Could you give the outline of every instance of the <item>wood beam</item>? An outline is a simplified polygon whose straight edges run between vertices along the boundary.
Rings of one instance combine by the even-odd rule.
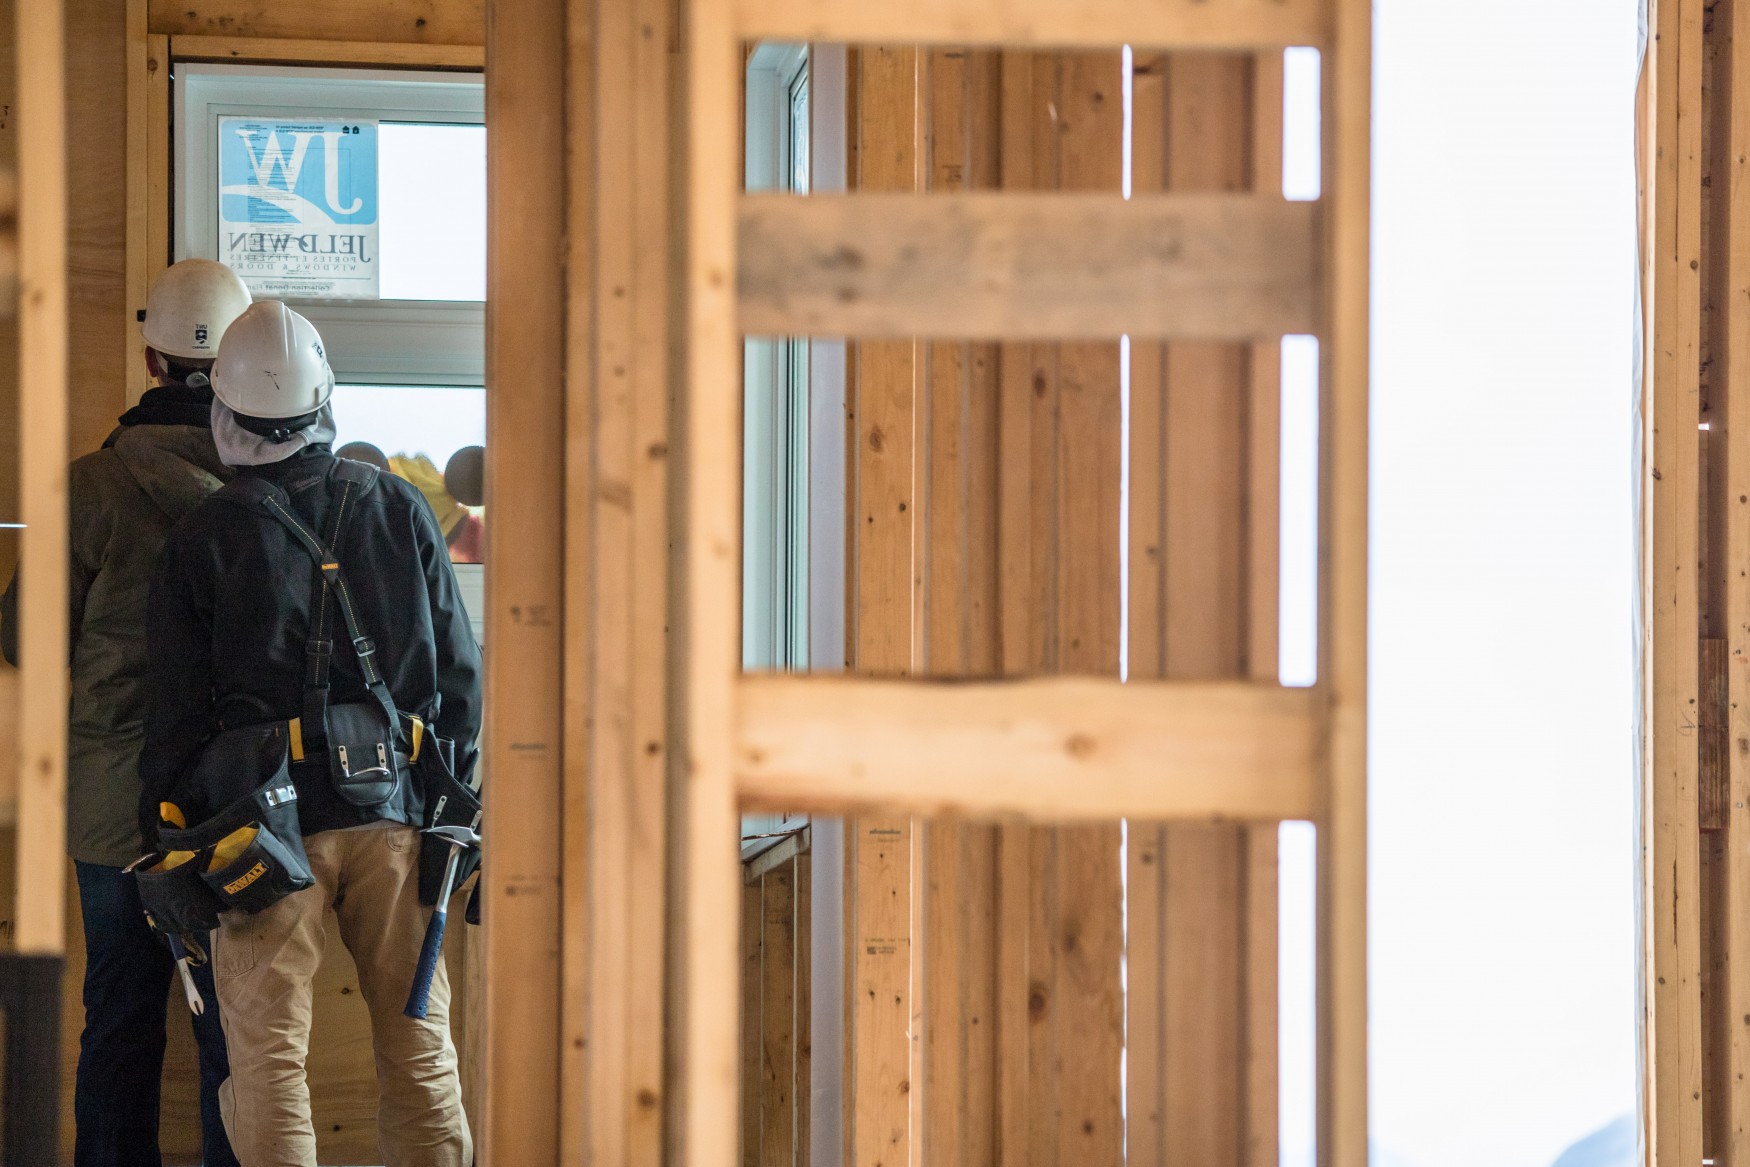
[[[1648,655],[1645,720],[1648,729],[1643,792],[1645,1014],[1643,1058],[1652,1163],[1657,1167],[1694,1163],[1702,1158],[1700,954],[1699,914],[1689,906],[1700,904],[1697,755],[1692,729],[1698,678],[1699,579],[1697,575],[1699,375],[1702,0],[1674,0],[1654,8],[1656,23],[1642,82],[1642,193],[1645,318],[1650,331],[1643,408],[1646,460],[1643,476],[1643,581]]]
[[[725,746],[733,740],[734,683],[739,667],[741,542],[740,467],[742,345],[733,300],[735,265],[734,199],[741,186],[739,103],[744,56],[726,6],[695,0],[684,5],[680,40],[686,51],[677,108],[686,128],[675,175],[687,190],[675,278],[684,298],[680,322],[686,342],[677,393],[676,543],[669,583],[674,601],[672,686],[674,747],[668,758],[670,869],[675,906],[669,940],[670,1021],[667,1063],[672,1116],[666,1154],[689,1167],[729,1167],[738,1157],[739,1008],[736,979],[725,975],[738,953],[739,829],[731,760]]]
[[[1149,338],[1254,340],[1314,330],[1316,206],[1268,195],[1179,193],[1124,199],[1118,194],[974,193],[950,195],[743,196],[739,218],[741,266],[738,277],[741,327],[749,334],[1008,339]]]
[[[873,1167],[908,1157],[915,1130],[922,1047],[912,1039],[919,932],[914,914],[916,821],[904,813],[891,817],[864,816],[846,821],[846,890],[847,1043],[845,1105],[848,1167]],[[925,347],[908,337],[860,343],[850,349],[850,474],[847,504],[849,666],[857,674],[892,677],[916,674],[922,661],[921,580],[917,567],[924,530],[919,518],[919,408],[925,376]],[[858,192],[917,192],[925,182],[924,54],[910,45],[872,46],[854,53],[850,133],[855,149],[850,185]]]
[[[200,35],[249,38],[332,39],[337,41],[469,45],[483,45],[488,18],[488,0],[378,0],[364,5],[351,0],[305,0],[293,5],[270,0],[148,0],[149,32],[173,36]],[[560,26],[530,14],[519,18],[551,32]],[[508,12],[495,14],[502,24]]]
[[[183,34],[170,41],[174,60],[293,65],[344,65],[364,67],[472,71],[484,69],[486,52],[480,43],[450,45],[415,42],[351,41],[283,37]]]
[[[1336,0],[1333,47],[1323,67],[1324,266],[1327,298],[1320,334],[1320,572],[1319,679],[1325,695],[1323,797],[1318,816],[1318,1002],[1320,1162],[1341,1167],[1365,1167],[1369,1156],[1367,1088],[1367,674],[1372,60],[1372,0]]]
[[[488,161],[487,411],[488,419],[487,497],[519,519],[488,525],[487,701],[483,747],[492,789],[485,811],[486,1095],[482,1161],[546,1166],[558,1161],[561,998],[564,712],[563,629],[565,521],[566,75],[566,0],[496,5],[491,11],[485,109],[495,137]]]
[[[1315,691],[1236,682],[1128,684],[1080,677],[945,683],[772,675],[745,677],[736,688],[740,727],[734,759],[740,796],[750,805],[833,810],[902,806],[917,813],[1020,818],[1043,822],[1110,820],[1128,815],[1161,819],[1274,820],[1313,817],[1318,807],[1315,761],[1321,744]]]
[[[1255,49],[1324,44],[1329,34],[1332,0],[1086,0],[1069,6],[1053,0],[895,0],[877,5],[850,0],[736,0],[734,30],[747,40],[955,45],[995,45],[1015,47],[1115,49],[1127,43],[1150,48],[1211,49]]]
[[[68,169],[64,5],[58,2],[16,4],[17,66],[20,384],[30,389],[21,393],[19,471],[25,529],[21,540],[19,645],[21,663],[18,750],[18,900],[15,911],[15,949],[22,954],[60,955],[66,950],[65,875],[68,587]]]

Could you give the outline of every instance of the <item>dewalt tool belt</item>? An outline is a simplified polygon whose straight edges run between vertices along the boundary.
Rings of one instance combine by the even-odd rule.
[[[167,803],[160,809],[159,849],[130,864],[146,911],[162,932],[199,933],[217,927],[219,911],[235,908],[254,913],[314,883],[299,828],[296,791],[288,769],[289,750],[284,725],[246,727],[221,733],[204,750],[183,798],[197,808],[198,825],[187,828],[182,807]]]

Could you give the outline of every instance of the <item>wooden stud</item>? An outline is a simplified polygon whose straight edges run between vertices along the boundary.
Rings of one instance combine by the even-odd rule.
[[[805,850],[794,859],[795,877],[794,1051],[793,1088],[795,1131],[793,1164],[797,1167],[808,1167],[811,1161],[811,1121],[814,1102],[812,1095],[812,934],[813,856]]]
[[[1725,214],[1712,220],[1728,228],[1715,243],[1724,252],[1717,277],[1725,290],[1714,326],[1714,339],[1725,343],[1713,356],[1724,375],[1714,395],[1717,417],[1707,438],[1725,453],[1725,467],[1710,501],[1724,531],[1714,578],[1720,582],[1721,628],[1726,639],[1727,717],[1723,737],[1727,763],[1726,830],[1712,839],[1718,855],[1713,865],[1722,895],[1709,917],[1719,922],[1715,937],[1711,1010],[1716,1020],[1707,1082],[1718,1085],[1703,1108],[1712,1142],[1702,1151],[1722,1167],[1750,1165],[1750,1034],[1741,1019],[1750,1014],[1750,979],[1743,974],[1750,957],[1750,756],[1743,748],[1750,724],[1750,577],[1741,566],[1750,560],[1750,461],[1734,438],[1750,431],[1750,302],[1732,290],[1750,287],[1750,236],[1742,228],[1750,219],[1750,32],[1750,4],[1731,0],[1714,14],[1714,34],[1725,38],[1727,84],[1715,88],[1713,117],[1729,121],[1711,168],[1713,196],[1725,202]]]
[[[995,1162],[996,969],[995,904],[996,831],[987,825],[936,820],[923,823],[925,853],[920,878],[923,1075],[922,1112],[915,1120],[923,1161]],[[930,345],[919,437],[923,538],[920,575],[926,581],[921,611],[926,633],[922,667],[934,676],[991,676],[996,662],[996,353],[988,343],[941,342]],[[929,189],[937,193],[995,187],[997,70],[993,53],[949,47],[928,54]]]
[[[1245,922],[1245,1111],[1243,1161],[1250,1167],[1278,1167],[1280,1160],[1280,967],[1279,824],[1256,824],[1246,829]],[[1279,679],[1281,488],[1281,345],[1278,340],[1252,344],[1247,370],[1248,383],[1246,520],[1248,533],[1247,562],[1246,674],[1255,682]],[[1252,62],[1251,189],[1276,193],[1282,188],[1284,141],[1284,58],[1280,50],[1258,54]]]
[[[924,356],[920,344],[904,339],[858,344],[852,351],[852,483],[849,495],[851,573],[849,579],[851,668],[859,674],[891,677],[915,674],[923,637],[920,573],[914,570],[921,533],[917,519],[916,418]],[[871,1167],[907,1153],[912,1131],[912,1082],[921,1083],[911,1042],[913,997],[912,820],[903,816],[847,821],[847,942],[848,996],[846,1120],[850,1165]],[[851,138],[858,144],[850,183],[858,192],[918,190],[923,181],[922,57],[915,47],[871,47],[858,53]]]
[[[740,1071],[743,1087],[740,1093],[740,1167],[763,1167],[763,1129],[759,1085],[762,1080],[764,1013],[764,877],[745,885],[741,894],[740,941],[740,1000],[742,1019],[740,1038]]]
[[[1249,340],[1312,331],[1315,206],[1270,196],[1177,194],[1136,197],[982,193],[922,196],[863,194],[834,198],[779,195],[744,195],[740,215],[740,317],[747,333],[991,339],[1115,337]]]
[[[1730,733],[1728,640],[1710,638],[1701,641],[1699,652],[1699,699],[1696,735],[1698,750],[1698,829],[1705,831],[1724,830],[1728,824],[1730,805]]]
[[[1147,4],[1126,0],[1091,0],[1069,7],[1046,0],[958,0],[954,4],[927,0],[897,0],[880,6],[839,0],[737,0],[734,31],[747,40],[960,45],[1002,45],[1018,47],[1114,49],[1126,43],[1155,48],[1242,49],[1322,44],[1327,40],[1334,0],[1152,0]]]
[[[793,861],[771,871],[762,878],[763,898],[761,928],[761,1025],[759,1031],[761,1055],[758,1075],[744,1084],[744,1090],[755,1098],[754,1112],[760,1127],[761,1167],[788,1167],[796,1161],[796,1114],[798,1103],[796,1091],[796,907],[795,866]]]
[[[487,409],[492,445],[487,467],[487,498],[519,521],[490,524],[488,540],[487,703],[483,749],[493,791],[484,819],[487,1076],[483,1161],[541,1165],[557,1161],[560,1097],[558,1041],[561,1024],[561,864],[565,714],[562,628],[565,531],[565,305],[566,151],[564,89],[566,54],[564,0],[535,0],[491,10],[486,98],[488,122],[495,127],[488,167]]]
[[[1130,676],[1199,679],[1276,676],[1278,419],[1277,343],[1273,339],[1249,345],[1132,343],[1130,494],[1131,505]],[[1275,823],[1219,828],[1132,820],[1130,827],[1130,1149],[1135,1163],[1181,1161],[1275,1162],[1275,873]],[[1139,54],[1133,81],[1135,191],[1280,192],[1280,52],[1260,55]]]
[[[1702,1157],[1699,913],[1688,906],[1700,904],[1695,727],[1698,672],[1699,579],[1697,573],[1699,305],[1702,2],[1677,0],[1655,7],[1656,28],[1642,80],[1642,216],[1644,311],[1649,334],[1643,404],[1647,462],[1643,479],[1643,584],[1648,640],[1647,737],[1643,795],[1645,1011],[1643,1060],[1652,1162],[1660,1166],[1692,1163]]]
[[[283,37],[185,34],[176,36],[170,47],[175,60],[287,65],[342,65],[391,69],[479,71],[486,65],[483,43],[440,44],[412,42],[353,41]]]
[[[1317,820],[1319,936],[1318,1007],[1321,1162],[1342,1167],[1364,1167],[1369,1155],[1367,1116],[1367,801],[1366,730],[1370,196],[1371,186],[1372,6],[1369,0],[1336,0],[1333,45],[1323,67],[1326,319],[1321,331],[1321,453],[1319,678],[1327,700],[1325,801]]]
[[[24,532],[21,542],[19,641],[21,661],[18,749],[18,891],[14,938],[19,953],[57,955],[65,951],[66,704],[68,529],[68,197],[63,4],[22,2],[15,7],[18,90],[20,384],[30,388],[19,395],[21,445],[19,461]]]
[[[1238,682],[1120,684],[1100,679],[1060,678],[946,684],[771,675],[746,677],[739,685],[741,724],[733,762],[741,795],[750,805],[829,808],[906,806],[922,812],[1013,816],[1043,821],[1083,821],[1124,817],[1247,819],[1312,818],[1318,806],[1312,775],[1320,739],[1315,692]]]
[[[662,1154],[663,965],[666,844],[649,826],[665,817],[668,495],[670,356],[669,345],[671,101],[676,46],[673,10],[667,0],[614,0],[573,6],[570,68],[572,171],[571,271],[590,273],[589,295],[573,289],[568,330],[574,373],[568,417],[576,520],[568,546],[568,627],[575,630],[571,740],[589,757],[573,852],[588,855],[588,892],[566,918],[589,920],[588,932],[568,929],[567,948],[579,963],[574,994],[587,1044],[587,1069],[572,1096],[589,1097],[590,1108],[570,1107],[565,1117],[568,1144],[586,1145],[590,1161],[655,1165]],[[637,881],[624,879],[628,869],[647,873]]]
[[[681,77],[686,135],[676,174],[686,180],[683,259],[686,349],[677,438],[683,457],[675,480],[680,528],[671,578],[678,600],[675,628],[676,747],[670,759],[670,815],[676,927],[670,935],[671,1045],[669,1095],[675,1106],[667,1153],[692,1167],[725,1167],[734,1159],[737,1089],[737,1010],[734,979],[721,975],[735,954],[738,822],[728,745],[733,739],[740,614],[740,378],[742,347],[732,294],[736,261],[733,200],[742,183],[737,116],[742,52],[724,5],[688,0],[682,36],[687,58]]]
[[[170,190],[169,186],[170,104],[168,38],[146,33],[145,0],[129,0],[128,21],[126,166],[127,172],[126,278],[126,315],[123,321],[121,367],[126,370],[129,402],[137,401],[151,384],[142,356],[144,345],[138,313],[144,309],[151,284],[169,263]]]
[[[1034,1021],[1032,1107],[1036,1120],[1056,1116],[1029,1141],[1042,1162],[1064,1165],[1120,1161],[1124,1155],[1122,1059],[1124,1046],[1123,967],[1124,937],[1120,813],[1104,821],[1034,833],[1036,921],[1030,943],[1030,980],[1047,985],[1047,1013]],[[1057,346],[1055,383],[1043,401],[1054,409],[1050,422],[1034,431],[1034,448],[1054,447],[1050,476],[1033,480],[1041,506],[1051,509],[1054,670],[1060,674],[1102,678],[1115,687],[1120,668],[1122,437],[1121,349],[1108,331],[1101,341]],[[1068,199],[1123,196],[1123,57],[1118,51],[1082,51],[1044,59],[1054,67],[1057,89],[1044,118],[1033,117],[1035,131],[1052,135],[1057,194],[1035,197]],[[1034,198],[1020,193],[993,197]]]

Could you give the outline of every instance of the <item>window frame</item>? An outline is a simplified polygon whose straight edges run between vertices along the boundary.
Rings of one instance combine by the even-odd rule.
[[[744,343],[743,595],[742,666],[750,670],[807,670],[810,666],[810,465],[811,343],[806,337],[747,337]],[[758,46],[747,62],[745,184],[749,191],[807,192],[812,114],[809,46],[767,43]],[[742,815],[742,860],[746,862],[781,843],[809,823],[809,816],[779,812]],[[798,98],[807,112],[798,118]]]
[[[172,81],[175,125],[173,148],[173,258],[218,257],[216,178],[219,118],[229,116],[355,118],[394,123],[485,125],[483,73],[475,71],[421,71],[215,63],[177,63]],[[484,302],[289,298],[285,299],[321,331],[338,379],[351,384],[484,386]]]

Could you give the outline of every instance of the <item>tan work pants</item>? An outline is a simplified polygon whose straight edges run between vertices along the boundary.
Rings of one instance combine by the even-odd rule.
[[[449,1027],[450,991],[441,960],[433,981],[427,1019],[418,1022],[402,1015],[420,952],[429,911],[417,903],[419,834],[410,827],[387,823],[308,836],[304,840],[316,886],[291,895],[256,915],[226,911],[214,940],[215,977],[232,1072],[219,1094],[224,1123],[243,1167],[316,1167],[318,1161],[305,1070],[312,1015],[312,982],[323,957],[325,910],[335,908],[342,940],[356,961],[363,998],[369,1007],[380,1093],[378,1127],[383,1167],[470,1167],[472,1154]]]

